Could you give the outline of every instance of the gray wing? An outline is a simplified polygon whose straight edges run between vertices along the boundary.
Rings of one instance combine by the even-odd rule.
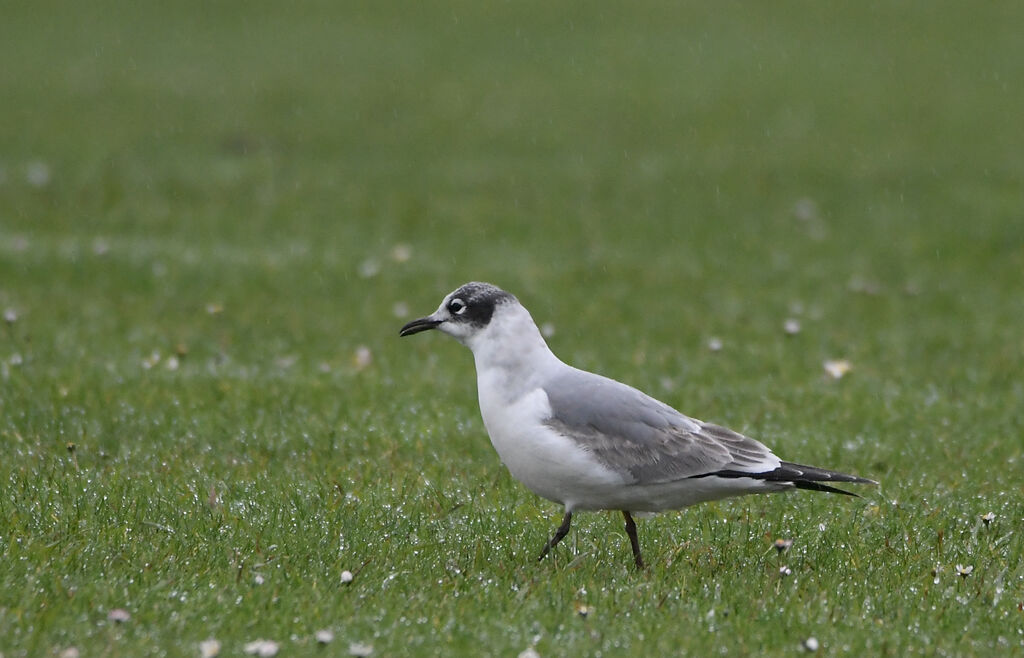
[[[573,368],[563,372],[543,386],[552,409],[552,417],[546,421],[551,428],[574,440],[603,464],[636,484],[656,484],[723,471],[761,473],[778,468],[781,461],[763,444],[723,427],[693,419],[625,384]]]

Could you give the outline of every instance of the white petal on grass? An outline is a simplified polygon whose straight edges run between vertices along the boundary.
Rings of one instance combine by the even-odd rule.
[[[170,356],[165,363],[166,370],[174,371],[178,370],[180,364],[179,359],[175,356]]]
[[[586,617],[593,612],[593,607],[577,601],[574,605],[575,613],[581,617]]]
[[[796,219],[803,222],[809,222],[815,220],[819,217],[817,204],[812,198],[805,197],[800,199],[794,204],[793,213]]]
[[[795,335],[801,332],[801,325],[798,319],[793,318],[789,318],[785,320],[783,327],[786,335]]]
[[[203,658],[213,658],[219,654],[221,650],[221,644],[217,639],[210,638],[199,643],[200,657]]]
[[[372,655],[373,651],[373,646],[362,642],[354,642],[349,644],[349,655],[359,657],[364,657]]]
[[[299,357],[296,355],[284,355],[275,359],[274,363],[276,367],[282,370],[287,370],[297,363]]]
[[[852,368],[850,362],[844,359],[838,359],[836,360],[827,360],[823,363],[823,367],[828,375],[835,379],[839,379],[846,375]]]
[[[408,261],[412,255],[412,248],[409,244],[399,243],[392,247],[390,255],[392,260],[398,263],[403,263]]]
[[[380,266],[379,262],[371,258],[363,261],[358,267],[358,273],[361,278],[371,278],[380,273]]]
[[[327,629],[317,630],[314,636],[315,640],[320,644],[327,644],[333,641],[335,637],[333,631]]]
[[[349,584],[354,580],[354,576],[352,572],[348,570],[343,570],[340,576],[341,582],[344,584]]]
[[[31,185],[38,188],[44,187],[49,184],[51,177],[51,171],[49,166],[44,162],[37,160],[29,163],[26,168],[26,181]]]
[[[122,608],[116,608],[109,611],[107,617],[108,620],[116,623],[124,623],[130,620],[131,616],[129,612]]]
[[[792,575],[792,570],[788,566],[784,565],[779,568],[779,572],[780,576],[784,577]]]
[[[8,308],[4,310],[3,317],[4,321],[8,324],[12,324],[16,322],[19,316],[17,310],[13,308]]]
[[[259,639],[245,644],[243,648],[244,653],[258,656],[262,658],[269,658],[276,655],[279,650],[279,644],[271,640]]]
[[[142,361],[142,367],[147,370],[151,369],[160,362],[161,358],[160,351],[154,350],[151,354]]]
[[[818,640],[812,636],[807,638],[803,641],[802,645],[804,649],[810,652],[816,652],[820,647]]]
[[[353,364],[357,370],[363,370],[371,365],[373,360],[373,356],[371,350],[366,345],[361,345],[357,347],[353,356]]]
[[[723,343],[721,339],[716,337],[713,337],[708,340],[707,346],[710,351],[715,352],[721,351],[723,347]]]

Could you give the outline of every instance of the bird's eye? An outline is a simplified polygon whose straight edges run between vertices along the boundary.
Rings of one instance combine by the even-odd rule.
[[[461,299],[456,298],[452,300],[449,304],[448,308],[450,312],[461,315],[465,312],[466,306]]]

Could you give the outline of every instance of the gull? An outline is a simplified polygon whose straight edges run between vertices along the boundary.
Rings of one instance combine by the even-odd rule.
[[[402,337],[436,328],[471,349],[476,366],[479,407],[485,427],[498,456],[513,476],[536,494],[565,507],[561,525],[545,544],[538,560],[542,560],[568,533],[574,512],[608,510],[621,511],[637,569],[644,567],[633,514],[678,510],[702,502],[740,495],[802,489],[856,496],[823,483],[832,482],[878,484],[871,480],[826,469],[782,461],[762,443],[724,427],[692,418],[624,383],[564,364],[549,348],[529,312],[515,296],[489,283],[468,282],[447,295],[434,313],[407,323],[399,330]]]

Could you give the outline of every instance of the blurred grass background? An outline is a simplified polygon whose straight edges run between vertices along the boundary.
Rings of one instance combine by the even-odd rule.
[[[456,653],[569,655],[653,652],[790,654],[813,635],[826,655],[993,655],[1019,651],[1024,640],[1021,482],[1024,252],[1021,9],[1017,3],[566,3],[448,3],[7,3],[0,26],[0,387],[0,651],[6,656],[57,655],[73,646],[86,655],[197,655],[198,641],[216,636],[229,656],[257,637],[274,637],[289,655],[315,651],[314,630],[332,628],[343,653],[351,642],[374,645],[377,655]],[[560,512],[522,490],[497,463],[477,414],[471,359],[462,347],[435,336],[398,341],[401,323],[433,310],[446,292],[470,279],[489,280],[515,293],[554,334],[549,342],[562,359],[636,385],[690,414],[752,433],[788,458],[865,474],[884,483],[862,503],[799,495],[715,503],[640,524],[650,572],[634,574],[614,515],[584,515],[551,563],[532,562]],[[848,358],[851,374],[831,382],[821,362]],[[776,557],[769,545],[777,535],[797,538],[792,554]],[[133,615],[125,624],[107,621],[115,607]],[[802,323],[799,335],[782,332],[787,317]]]

